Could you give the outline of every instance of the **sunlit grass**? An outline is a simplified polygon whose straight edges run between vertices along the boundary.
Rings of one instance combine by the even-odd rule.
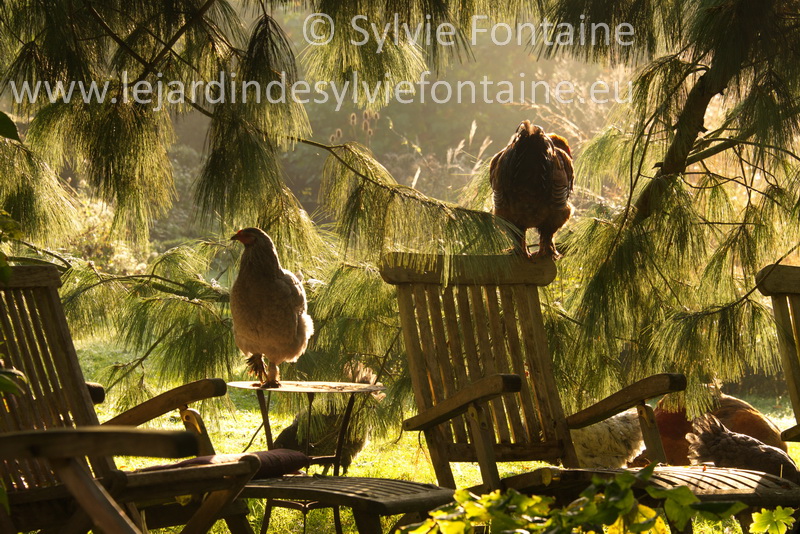
[[[380,477],[434,483],[436,479],[422,434],[401,432],[398,421],[397,434],[381,439],[370,439],[361,453],[356,456],[348,472],[348,476]],[[263,450],[267,448],[264,432],[259,428],[262,420],[255,396],[252,392],[228,388],[228,402],[214,402],[203,407],[205,422],[218,453],[241,453],[250,445],[249,450]],[[93,344],[77,344],[87,380],[96,380],[103,375],[103,370],[123,355],[104,345]],[[782,429],[793,426],[794,420],[788,398],[747,398],[749,402],[768,415]],[[275,509],[271,516],[269,533],[303,533],[303,518],[300,511]],[[332,509],[320,509],[309,512],[306,518],[306,533],[334,532]],[[700,521],[694,526],[696,534],[740,534],[741,530],[737,522],[731,520],[723,523]],[[457,484],[461,487],[468,487],[479,483],[481,478],[476,464],[452,464]],[[118,468],[126,470],[164,462],[156,459],[117,458]],[[538,462],[518,462],[501,466],[501,475],[521,473],[543,465]],[[250,500],[249,505],[251,509],[250,519],[255,532],[259,531],[264,509],[263,500]],[[152,426],[159,428],[178,429],[183,427],[175,413],[158,419]],[[274,437],[293,421],[290,415],[273,414],[271,418]],[[118,412],[114,405],[112,392],[110,401],[96,407],[101,423]],[[355,523],[349,510],[343,508],[341,514],[344,533],[356,533]],[[789,443],[789,452],[795,461],[800,460],[800,444]],[[222,521],[211,532],[219,534],[229,532]],[[384,518],[384,528],[388,528],[396,518]],[[155,531],[165,533],[178,532],[178,528]]]

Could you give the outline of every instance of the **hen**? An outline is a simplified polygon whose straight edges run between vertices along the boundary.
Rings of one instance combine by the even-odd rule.
[[[635,409],[629,409],[598,423],[579,429],[574,429],[570,431],[574,446],[581,468],[624,468],[645,449],[637,413]]]
[[[692,464],[711,462],[718,467],[730,467],[760,471],[785,478],[800,484],[800,474],[794,461],[781,449],[768,445],[750,436],[730,431],[714,415],[706,414],[694,421],[693,432],[686,435],[689,445],[689,458]]]
[[[523,255],[528,256],[525,233],[528,228],[536,228],[540,236],[539,249],[536,256],[559,256],[553,241],[554,233],[565,224],[572,214],[574,208],[568,201],[573,188],[573,169],[570,149],[566,140],[560,136],[546,133],[539,127],[526,120],[519,125],[516,133],[507,146],[493,157],[490,164],[490,181],[493,192],[494,214],[504,218],[518,227],[522,234],[521,243]]]
[[[732,431],[753,437],[768,445],[787,451],[787,445],[780,437],[780,431],[774,423],[748,403],[740,399],[725,394],[721,394],[718,407],[709,413],[718,419],[721,423]],[[687,419],[685,410],[669,411],[664,407],[666,397],[660,400],[654,411],[655,418],[666,454],[667,462],[672,465],[689,465],[688,455],[689,443],[686,438],[686,434],[692,432],[692,423]]]
[[[291,272],[281,268],[273,241],[265,232],[257,228],[245,228],[230,238],[241,242],[244,246],[239,273],[232,287],[230,300],[234,335],[237,346],[248,356],[247,362],[250,370],[266,388],[280,386],[278,365],[283,362],[294,362],[302,355],[313,332],[313,323],[307,312],[306,296],[302,285]],[[269,361],[268,369],[265,369],[264,357]]]
[[[335,454],[341,428],[343,415],[341,407],[329,402],[324,407],[312,411],[308,452],[311,456],[331,456]],[[345,475],[354,458],[364,447],[369,436],[370,429],[363,413],[363,402],[352,414],[347,435],[343,443],[341,461],[342,470]],[[306,434],[309,423],[308,411],[303,411],[295,417],[291,425],[282,430],[274,442],[274,449],[285,448],[306,452]],[[370,368],[359,364],[355,366],[345,365],[345,378],[352,382],[366,384],[375,384],[378,378]],[[380,400],[386,396],[382,393],[373,393],[373,398]],[[329,465],[325,465],[323,474],[327,473]]]

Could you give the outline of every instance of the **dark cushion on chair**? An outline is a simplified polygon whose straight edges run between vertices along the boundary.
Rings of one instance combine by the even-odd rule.
[[[301,452],[289,449],[276,449],[267,451],[260,451],[249,453],[258,457],[261,463],[261,467],[252,478],[256,479],[277,477],[295,472],[304,467],[308,467],[310,460],[307,455]],[[141,471],[152,471],[180,467],[218,464],[239,461],[244,454],[218,454],[192,458],[179,462],[171,464],[152,466],[139,470]]]

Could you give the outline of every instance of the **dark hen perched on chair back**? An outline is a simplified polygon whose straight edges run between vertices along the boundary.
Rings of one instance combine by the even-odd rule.
[[[528,255],[524,232],[529,228],[536,228],[541,236],[537,256],[558,256],[553,240],[554,233],[566,223],[573,211],[569,198],[573,188],[573,169],[570,149],[565,138],[554,134],[546,134],[541,127],[533,125],[527,120],[520,124],[515,135],[506,147],[494,156],[490,165],[490,179],[493,192],[494,214],[502,217],[517,226],[522,233],[521,242],[523,255]]]

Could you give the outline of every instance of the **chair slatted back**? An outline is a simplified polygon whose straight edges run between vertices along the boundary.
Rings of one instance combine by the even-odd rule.
[[[88,393],[71,338],[57,290],[61,283],[58,272],[54,267],[38,266],[12,267],[10,282],[0,285],[0,353],[4,368],[14,368],[24,373],[27,381],[22,394],[4,394],[0,415],[0,432],[98,425],[98,420]],[[3,462],[1,476],[6,488],[11,491],[52,486],[59,482],[43,460],[18,460]],[[101,475],[113,468],[112,460],[105,458],[93,458],[90,463],[97,474]]]
[[[800,267],[776,264],[767,266],[759,272],[756,278],[757,284],[761,293],[771,297],[775,322],[777,327],[779,350],[792,405],[796,420],[800,422],[800,355],[798,351],[800,344]],[[787,441],[800,441],[800,425],[783,432],[783,439]]]
[[[556,271],[552,260],[533,261],[511,256],[481,257],[455,257],[447,267],[443,259],[399,254],[389,255],[381,272],[384,280],[397,286],[400,317],[415,397],[420,412],[429,409],[483,377],[498,373],[513,373],[524,377],[522,392],[507,394],[490,402],[489,407],[495,440],[495,454],[498,461],[538,460],[563,461],[568,467],[577,467],[577,461],[554,380],[552,364],[544,328],[538,288],[552,282]],[[478,459],[465,416],[460,416],[429,431],[427,435],[440,485],[453,485],[449,462],[473,462]],[[427,265],[427,268],[400,268],[396,265]],[[449,268],[449,276],[443,277],[444,270]]]

